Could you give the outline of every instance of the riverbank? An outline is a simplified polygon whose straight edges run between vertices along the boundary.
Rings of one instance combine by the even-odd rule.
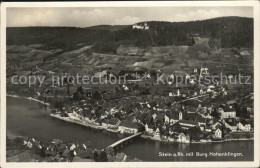
[[[10,97],[19,98],[26,99],[32,101],[38,102],[44,105],[50,106],[50,104],[35,98],[30,97],[26,97],[17,95],[6,94],[6,96]]]
[[[91,128],[98,130],[105,130],[105,131],[117,134],[124,134],[117,130],[108,128],[98,124],[93,121],[89,120],[84,120],[84,121],[77,117],[72,114],[74,113],[68,113],[69,117],[63,117],[58,114],[50,114],[51,117],[68,122]],[[232,141],[242,141],[255,140],[252,138],[241,138],[237,139],[229,139],[221,140],[217,141],[207,140],[196,142],[190,142],[192,143],[197,144],[216,143]],[[168,143],[181,143],[179,142],[173,141],[166,139],[168,140],[161,139],[160,136],[151,136],[142,134],[144,135],[140,136],[144,139],[163,142]],[[30,97],[26,97],[15,95],[7,94],[7,96],[12,97],[18,98],[22,98],[28,100],[37,102],[45,105],[49,106],[51,105],[35,98]]]
[[[78,124],[84,126],[99,130],[105,130],[109,132],[116,133],[120,133],[116,130],[109,129],[103,126],[94,124],[91,122],[82,121],[78,120],[77,119],[76,117],[74,118],[73,119],[71,114],[68,114],[71,116],[67,117],[63,117],[58,114],[50,114],[51,117],[65,121],[72,123]]]
[[[125,137],[120,134],[116,134],[101,130],[101,131],[76,124],[71,123],[56,119],[50,116],[51,113],[49,108],[45,108],[37,102],[17,98],[7,97],[7,115],[6,113],[7,121],[7,130],[8,130],[18,135],[29,137],[33,137],[44,142],[49,142],[55,138],[63,140],[65,142],[75,142],[80,144],[84,143],[87,145],[92,145],[93,147],[101,150],[121,139]],[[213,151],[226,152],[230,151],[233,152],[239,152],[243,153],[243,157],[212,157],[208,158],[196,157],[187,157],[182,161],[242,161],[240,160],[248,161],[252,161],[254,157],[253,153],[254,149],[254,141],[238,141],[218,143],[196,144],[184,144],[155,141],[146,139],[140,137],[127,145],[124,145],[124,148],[117,152],[123,151],[128,157],[137,157],[144,161],[155,162],[155,161],[159,162],[164,161],[173,162],[177,160],[173,157],[158,157],[158,152],[183,151],[184,153],[194,151],[205,153]]]
[[[83,143],[81,144],[70,142],[63,141],[59,139],[53,139],[52,141],[44,142],[38,140],[34,138],[30,138],[21,136],[15,137],[7,137],[7,148],[6,146],[7,151],[6,158],[7,162],[125,162],[142,161],[135,157],[133,158],[121,152],[116,154],[112,155],[106,151],[96,149]]]
[[[78,124],[84,126],[89,127],[100,130],[106,130],[110,132],[116,133],[120,133],[119,131],[107,129],[107,128],[102,126],[96,125],[81,121],[82,120],[78,120],[75,118],[71,118],[72,115],[69,116],[71,117],[61,117],[60,115],[56,114],[51,114],[52,117],[65,121],[72,123]],[[242,141],[255,140],[252,138],[241,138],[237,139],[228,139],[216,141],[208,140],[196,142],[190,142],[190,143],[195,144],[215,143],[227,142],[232,141]],[[147,139],[155,141],[165,142],[168,143],[181,143],[179,142],[167,140],[164,140],[159,137],[161,136],[150,136],[142,134],[141,136],[143,139]],[[190,144],[189,143],[185,143],[188,144]]]
[[[109,129],[103,126],[99,125],[93,124],[94,123],[90,121],[88,122],[83,122],[79,120],[78,121],[76,117],[70,118],[73,117],[69,114],[72,117],[61,117],[60,115],[56,114],[51,114],[50,116],[54,118],[58,119],[72,123],[78,124],[84,126],[99,130],[105,130],[112,133],[120,133],[118,132],[120,131],[116,130]],[[39,100],[35,98],[29,97],[20,96],[18,95],[6,94],[6,96],[11,97],[24,99],[37,102],[42,104],[45,105],[50,106],[50,104],[49,103],[45,103],[44,101]]]
[[[196,142],[195,141],[188,143],[182,143],[185,144],[201,144],[216,143],[228,142],[237,141],[252,141],[255,139],[253,138],[241,138],[237,139],[228,139],[216,141],[208,140]],[[162,139],[158,136],[152,136],[154,137],[146,135],[144,135],[144,134],[140,136],[144,139],[155,141],[158,141],[168,143],[181,143],[179,142],[167,140],[164,140]]]
[[[96,149],[86,148],[78,148],[76,149],[73,144],[73,143],[66,142],[56,139],[46,142],[40,141],[35,138],[30,138],[22,136],[15,136],[9,137],[8,135],[7,139],[6,152],[6,156],[7,162],[72,162],[76,160],[78,160],[86,162],[90,162],[93,160],[90,158],[83,158],[80,154],[87,151],[89,152]]]

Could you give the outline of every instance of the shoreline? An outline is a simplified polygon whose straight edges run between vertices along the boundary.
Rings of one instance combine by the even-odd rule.
[[[57,114],[50,114],[51,117],[62,120],[68,122],[73,123],[87,127],[88,127],[98,130],[105,130],[109,132],[116,133],[118,133],[118,131],[116,131],[109,129],[105,128],[105,127],[92,124],[91,123],[83,122],[73,119],[70,117],[62,117]]]
[[[45,103],[45,102],[35,98],[31,97],[27,97],[16,95],[11,94],[7,94],[5,95],[9,97],[20,98],[28,100],[38,102],[44,105],[50,106],[50,104],[49,103]]]
[[[89,123],[77,120],[70,117],[62,117],[58,114],[50,114],[51,117],[62,120],[68,122],[91,128],[98,130],[105,130],[112,133],[120,134],[125,135],[117,130],[114,130],[106,128],[105,127],[100,125],[96,125]],[[182,143],[173,141],[158,139],[160,138],[154,138],[151,136],[146,135],[142,134],[141,137],[142,138],[148,140],[157,141],[165,143],[171,143],[190,144],[199,144],[218,143],[235,141],[250,141],[255,139],[253,138],[249,138],[233,139],[229,139],[217,141],[208,141],[198,142]],[[30,97],[25,97],[16,95],[6,94],[6,96],[18,98],[20,98],[32,101],[38,102],[45,105],[50,106],[50,104],[34,98]]]
[[[89,124],[88,123],[75,120],[69,117],[62,117],[56,114],[51,114],[52,117],[65,121],[72,123],[78,124],[84,126],[93,128],[99,130],[106,130],[113,133],[116,133],[121,134],[119,133],[121,132],[117,131],[110,130],[102,126],[97,126]],[[180,144],[200,144],[217,143],[227,142],[236,141],[248,141],[255,140],[252,138],[242,138],[240,139],[231,139],[216,141],[210,141],[199,142],[183,143]],[[158,141],[166,143],[181,143],[179,142],[172,141],[166,140],[156,139],[150,136],[142,134],[141,137],[142,138],[147,140]]]
[[[158,142],[173,144],[171,143],[186,144],[202,144],[217,143],[229,142],[236,141],[254,141],[254,139],[252,138],[250,138],[246,139],[248,138],[234,139],[230,139],[217,141],[213,141],[209,140],[211,141],[198,142],[182,143],[179,142],[166,140],[156,139],[150,136],[145,135],[141,135],[142,138],[147,140],[156,141],[160,141]]]

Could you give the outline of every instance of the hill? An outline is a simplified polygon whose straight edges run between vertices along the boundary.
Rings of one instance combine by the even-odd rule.
[[[120,44],[131,44],[140,47],[152,46],[183,45],[192,45],[195,39],[189,38],[195,34],[197,34],[201,37],[210,39],[209,43],[214,45],[214,41],[220,41],[219,45],[224,48],[233,47],[244,47],[253,48],[253,18],[233,17],[222,17],[211,19],[198,21],[184,22],[162,22],[154,21],[146,22],[149,26],[148,30],[133,29],[131,25],[127,26],[120,26],[101,25],[84,28],[68,27],[11,27],[7,28],[7,45],[21,45],[40,44],[44,44],[45,48],[50,49],[60,48],[64,50],[69,50],[76,49],[80,44],[89,45],[95,44],[92,50],[105,53],[115,53]]]
[[[87,29],[102,30],[116,31],[121,30],[127,27],[129,27],[129,25],[99,25],[95,26],[87,27]]]

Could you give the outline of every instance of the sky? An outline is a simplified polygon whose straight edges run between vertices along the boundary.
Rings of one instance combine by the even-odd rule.
[[[232,16],[253,17],[253,12],[252,7],[84,7],[80,8],[76,7],[72,8],[71,7],[63,8],[37,8],[7,8],[7,26],[10,27],[42,26],[59,26],[82,27],[87,27],[97,25],[126,25],[133,24],[144,21],[168,21],[172,22],[189,21],[209,19],[211,18],[227,16]]]

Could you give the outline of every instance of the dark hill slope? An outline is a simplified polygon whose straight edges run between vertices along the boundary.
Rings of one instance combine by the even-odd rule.
[[[231,17],[223,17],[221,18],[217,18],[199,21],[183,22],[163,22],[153,21],[147,22],[150,28],[148,31],[132,29],[132,25],[126,26],[114,26],[104,25],[94,26],[87,28],[63,27],[17,27],[7,28],[7,44],[25,45],[32,44],[46,44],[46,48],[61,48],[67,50],[75,49],[76,44],[82,43],[89,44],[96,44],[94,50],[101,52],[115,52],[115,49],[121,44],[132,44],[141,47],[152,45],[154,46],[171,45],[192,45],[192,41],[187,37],[191,34],[198,34],[203,37],[216,38],[221,39],[221,43],[222,47],[246,47],[253,48],[253,18]]]

